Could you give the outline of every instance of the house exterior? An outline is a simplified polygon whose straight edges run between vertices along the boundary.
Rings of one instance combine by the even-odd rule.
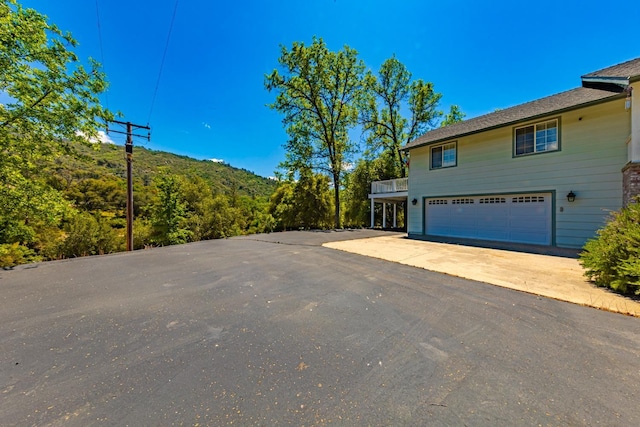
[[[405,146],[411,157],[408,184],[408,235],[414,238],[456,238],[573,248],[581,248],[604,223],[610,211],[618,210],[640,192],[640,58],[582,76],[582,86],[568,91],[430,131]]]

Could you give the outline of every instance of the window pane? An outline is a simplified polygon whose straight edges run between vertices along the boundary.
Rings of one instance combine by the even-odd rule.
[[[456,165],[456,145],[454,144],[449,144],[444,146],[443,147],[444,151],[443,156],[443,167],[452,166]]]
[[[547,123],[547,136],[546,134],[547,142],[547,150],[558,150],[557,129],[557,121],[552,121]]]
[[[536,126],[536,152],[540,152],[552,150],[557,150],[557,121],[549,121],[549,122],[538,124]]]
[[[520,155],[554,150],[558,150],[558,120],[551,120],[549,121],[521,128],[515,130],[515,155]]]
[[[442,167],[442,147],[440,146],[441,147],[436,147],[432,148],[431,153],[431,168],[433,169]]]
[[[548,125],[547,132],[547,141],[549,142],[553,141],[557,141],[557,125],[554,123],[553,127],[549,127]]]
[[[534,152],[534,126],[529,126],[524,128],[516,129],[516,155],[520,155]]]

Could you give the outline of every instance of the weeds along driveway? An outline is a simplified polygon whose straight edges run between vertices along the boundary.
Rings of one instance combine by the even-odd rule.
[[[213,241],[106,256],[37,264],[0,272],[1,299],[0,322],[0,414],[3,425],[231,425],[494,425],[640,425],[640,414],[635,410],[640,381],[640,341],[638,319],[552,300],[411,267],[321,247],[322,242],[335,239],[370,237],[369,231],[333,233],[281,233]]]

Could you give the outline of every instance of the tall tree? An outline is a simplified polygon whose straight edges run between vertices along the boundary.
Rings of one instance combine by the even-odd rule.
[[[188,242],[192,235],[192,232],[186,228],[186,219],[187,213],[186,204],[181,197],[181,190],[183,181],[181,177],[169,174],[165,168],[154,180],[158,190],[158,201],[153,212],[151,220],[154,231],[153,239],[155,244],[162,245],[169,245],[180,244]]]
[[[389,155],[396,173],[402,177],[406,177],[406,163],[400,148],[430,128],[436,125],[436,120],[443,115],[437,108],[442,95],[434,91],[433,84],[420,79],[412,81],[412,75],[407,69],[394,55],[382,64],[377,76],[370,71],[365,75],[365,83],[366,95],[360,111],[360,117],[370,154],[375,155],[385,150]],[[406,118],[402,115],[402,110],[407,110],[410,116]]]
[[[282,230],[303,228],[308,229],[320,229],[330,227],[332,219],[331,214],[332,209],[331,194],[329,188],[329,180],[327,176],[322,174],[315,174],[307,169],[300,172],[300,178],[297,182],[289,181],[283,181],[271,198],[269,212],[275,220],[277,229]]]
[[[357,125],[358,110],[357,105],[362,93],[363,62],[357,58],[357,52],[347,46],[337,52],[330,51],[323,40],[314,37],[311,45],[307,46],[300,42],[294,42],[290,50],[282,45],[279,63],[282,71],[276,70],[265,76],[265,85],[268,90],[277,92],[276,101],[268,106],[285,115],[283,121],[290,139],[285,143],[286,158],[281,166],[292,172],[298,172],[306,168],[322,172],[331,177],[333,183],[334,201],[334,224],[337,229],[341,226],[340,203],[340,192],[345,166],[355,150],[355,145],[349,138],[348,131]]]
[[[86,71],[73,51],[77,44],[69,33],[64,33],[55,26],[48,23],[46,17],[32,9],[25,9],[15,0],[0,0],[0,179],[3,183],[0,189],[0,230],[0,243],[31,242],[34,236],[34,223],[56,223],[68,206],[58,191],[49,186],[40,170],[42,162],[70,148],[75,141],[86,142],[97,135],[100,120],[111,115],[100,106],[97,95],[106,89],[106,81],[97,63],[90,61],[90,69]]]

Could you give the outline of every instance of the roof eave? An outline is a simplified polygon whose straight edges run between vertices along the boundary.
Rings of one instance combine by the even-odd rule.
[[[629,84],[630,77],[607,77],[603,76],[587,77],[582,76],[582,83],[598,83],[615,84],[620,86],[625,87]]]
[[[624,93],[620,94],[616,93],[615,95],[608,97],[556,110],[551,111],[517,120],[515,120],[469,132],[453,135],[448,137],[430,141],[409,147],[405,146],[401,150],[405,152],[418,148],[431,145],[484,132],[521,123],[523,123],[552,115],[560,114],[579,109],[615,100],[619,98],[621,99],[626,96]]]

